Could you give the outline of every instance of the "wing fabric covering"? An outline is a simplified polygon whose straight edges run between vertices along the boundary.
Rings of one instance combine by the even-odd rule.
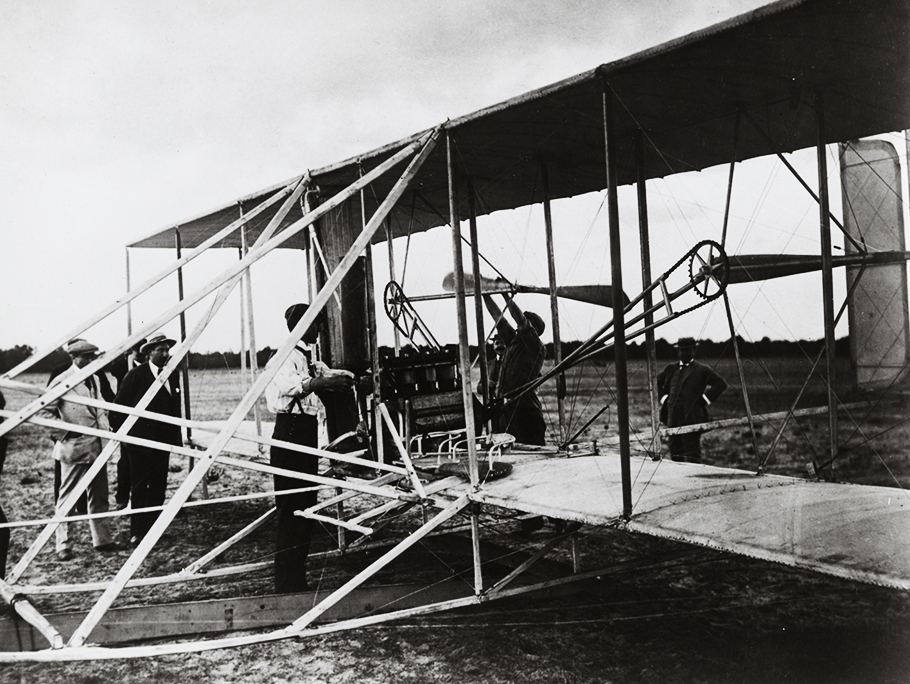
[[[902,263],[847,266],[848,291],[859,278],[849,304],[849,331],[852,363],[857,384],[862,389],[882,388],[893,384],[906,375],[910,353],[910,316],[908,312],[908,289],[906,265]],[[842,146],[841,154],[844,224],[850,235],[866,245],[871,254],[887,251],[903,251],[905,247],[899,157],[893,145],[882,140],[863,140]],[[846,248],[848,253],[857,253],[856,248],[848,242]]]

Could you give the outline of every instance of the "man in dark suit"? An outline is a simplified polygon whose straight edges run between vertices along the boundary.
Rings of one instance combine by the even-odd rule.
[[[695,361],[696,341],[690,337],[682,337],[677,342],[678,362],[665,367],[657,377],[658,392],[661,397],[660,421],[669,427],[692,425],[707,422],[709,418],[707,407],[717,399],[728,386],[723,378],[712,369]],[[673,460],[701,463],[700,431],[669,436],[669,450]]]
[[[130,491],[133,510],[163,505],[166,491],[170,451],[165,445],[182,445],[181,427],[147,418],[139,418],[128,432],[130,436],[156,441],[166,448],[158,448],[121,444],[121,456],[126,455],[129,460],[131,486]],[[130,370],[123,379],[114,401],[125,406],[136,406],[154,382],[161,370],[169,361],[169,350],[176,342],[161,334],[155,334],[141,347],[141,352],[147,355],[149,362]],[[174,417],[180,417],[180,401],[176,375],[172,375],[164,386],[159,389],[146,410]],[[158,511],[134,513],[131,517],[131,544],[138,544],[152,526],[159,515]],[[112,429],[117,430],[126,421],[127,415],[110,412],[110,422]]]
[[[119,389],[128,371],[147,363],[147,357],[140,351],[147,341],[144,337],[136,343],[132,348],[112,361],[109,367],[110,372],[115,377]],[[117,483],[115,493],[116,509],[121,510],[129,506],[131,484],[130,480],[129,459],[122,451],[117,464]]]

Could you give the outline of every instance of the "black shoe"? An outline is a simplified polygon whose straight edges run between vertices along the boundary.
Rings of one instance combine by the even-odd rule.
[[[95,551],[103,553],[114,552],[124,550],[123,545],[113,541],[108,543],[97,546],[94,547]]]

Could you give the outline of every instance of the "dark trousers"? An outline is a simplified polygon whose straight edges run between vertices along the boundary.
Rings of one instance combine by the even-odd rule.
[[[130,475],[129,458],[127,454],[121,447],[121,453],[117,465],[117,481],[115,493],[115,501],[119,506],[124,507],[129,503],[130,499],[131,480]]]
[[[518,443],[530,445],[545,445],[546,426],[540,409],[536,406],[524,404],[520,401],[506,406],[500,418],[499,431],[513,435]]]
[[[133,445],[121,444],[121,458],[124,453],[128,456],[131,479],[130,495],[133,509],[163,505],[166,493],[170,452]],[[131,537],[143,538],[159,516],[159,511],[135,513],[130,516],[130,527]]]
[[[274,570],[275,593],[289,593],[309,590],[306,579],[306,565],[314,520],[294,515],[295,511],[311,507],[317,503],[317,491],[276,496],[277,530]],[[314,416],[278,413],[272,438],[314,448],[318,445],[318,423]],[[275,467],[310,474],[318,473],[318,457],[299,453],[278,447],[272,446],[270,450],[270,464]],[[311,486],[307,481],[277,474],[273,477],[275,492]]]
[[[700,441],[701,433],[697,432],[688,433],[673,435],[668,438],[668,446],[672,460],[677,461],[700,463],[702,462],[700,447]]]
[[[6,571],[6,566],[11,534],[10,533],[10,528],[2,528],[0,531],[0,575],[5,579]],[[0,508],[0,525],[9,522],[2,508]]]
[[[0,528],[0,577],[6,577],[6,566],[11,533],[10,528]],[[2,471],[6,456],[8,444],[8,440],[5,436],[0,438],[0,471]],[[0,510],[0,523],[6,524],[9,521],[1,507]]]

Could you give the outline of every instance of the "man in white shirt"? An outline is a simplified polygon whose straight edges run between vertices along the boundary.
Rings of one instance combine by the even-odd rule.
[[[302,339],[282,364],[266,389],[268,408],[277,414],[272,439],[318,448],[318,414],[320,403],[317,391],[351,391],[354,376],[346,371],[333,370],[313,358],[314,347],[325,318],[321,316],[303,335]],[[274,572],[276,593],[285,593],[309,591],[306,579],[306,563],[312,531],[313,519],[293,515],[295,511],[312,507],[317,501],[317,490],[285,494],[279,492],[309,487],[306,480],[275,474],[274,479],[277,514],[277,533]],[[270,452],[270,462],[273,467],[309,474],[318,473],[318,457],[272,446]],[[294,304],[284,312],[288,330],[293,330],[308,308],[307,304]]]

